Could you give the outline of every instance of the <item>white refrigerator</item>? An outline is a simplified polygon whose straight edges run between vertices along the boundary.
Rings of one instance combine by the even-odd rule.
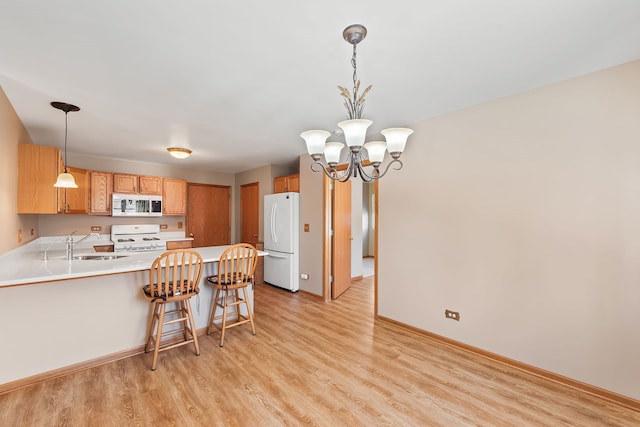
[[[299,290],[299,193],[289,192],[269,195],[264,195],[264,250],[269,253],[264,259],[264,282],[295,292]]]

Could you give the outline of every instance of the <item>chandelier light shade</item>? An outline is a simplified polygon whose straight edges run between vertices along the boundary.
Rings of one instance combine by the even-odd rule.
[[[54,187],[63,188],[79,188],[76,183],[72,174],[68,173],[67,166],[67,135],[68,131],[67,118],[69,112],[76,112],[80,110],[80,108],[71,104],[60,102],[51,102],[51,106],[57,109],[64,111],[65,115],[65,128],[64,151],[64,168],[63,172],[59,174],[55,183],[54,182]]]
[[[192,152],[190,149],[178,147],[170,147],[166,150],[174,157],[180,159],[184,159],[188,157]]]
[[[359,176],[364,182],[370,182],[384,176],[393,164],[395,170],[402,169],[402,163],[399,159],[404,150],[408,138],[414,131],[407,128],[391,128],[380,131],[387,141],[372,141],[365,143],[368,128],[372,125],[372,121],[363,118],[366,96],[371,89],[372,85],[367,86],[360,94],[360,81],[357,77],[356,46],[366,37],[367,29],[358,23],[347,27],[343,32],[343,38],[354,47],[351,62],[353,69],[353,91],[338,85],[339,93],[344,99],[344,105],[347,111],[348,120],[342,121],[337,125],[343,130],[346,145],[348,149],[345,162],[340,165],[341,153],[345,144],[338,142],[326,142],[331,133],[323,130],[311,130],[303,132],[300,136],[305,140],[308,152],[314,161],[310,168],[316,172],[323,171],[329,178],[342,182]],[[381,167],[387,151],[393,159],[383,168]],[[365,168],[374,168],[368,172]]]

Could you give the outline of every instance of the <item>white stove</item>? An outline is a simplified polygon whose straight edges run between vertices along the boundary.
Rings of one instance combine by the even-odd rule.
[[[111,225],[111,241],[114,243],[114,252],[124,252],[122,251],[134,252],[151,251],[166,250],[166,242],[160,237],[160,228],[159,224],[143,224],[139,225]]]

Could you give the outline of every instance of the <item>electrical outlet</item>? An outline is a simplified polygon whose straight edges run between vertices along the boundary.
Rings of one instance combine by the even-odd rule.
[[[310,231],[310,227],[309,224],[304,224],[304,232],[308,232]]]
[[[18,232],[18,243],[22,243],[23,238],[22,233],[22,229],[19,229]]]
[[[300,278],[304,280],[308,280],[309,279],[309,275],[305,273],[302,273],[300,276]]]
[[[446,309],[445,312],[445,317],[451,319],[458,321],[460,320],[460,316],[459,312],[457,312]]]
[[[97,232],[102,231],[102,226],[91,226],[91,231],[93,232]]]
[[[178,222],[178,229],[182,229],[183,228],[183,224],[182,222]]]
[[[168,227],[168,225],[166,224],[160,224],[160,229],[167,229]]]

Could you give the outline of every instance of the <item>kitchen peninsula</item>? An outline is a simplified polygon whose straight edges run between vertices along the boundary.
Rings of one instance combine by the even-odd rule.
[[[148,282],[148,271],[152,262],[162,251],[156,251],[128,254],[120,258],[95,260],[66,260],[64,250],[49,251],[45,261],[42,254],[50,244],[34,241],[0,257],[0,318],[4,325],[1,340],[3,349],[0,353],[0,392],[46,377],[136,354],[142,351],[149,322],[151,306],[142,296],[141,287]],[[203,329],[207,326],[213,295],[212,287],[206,283],[206,276],[216,274],[219,257],[228,245],[196,248],[206,262],[199,294],[192,302],[196,328]],[[76,249],[75,255],[97,254],[91,246],[101,241],[93,240]],[[253,291],[249,289],[250,299],[253,300]]]

